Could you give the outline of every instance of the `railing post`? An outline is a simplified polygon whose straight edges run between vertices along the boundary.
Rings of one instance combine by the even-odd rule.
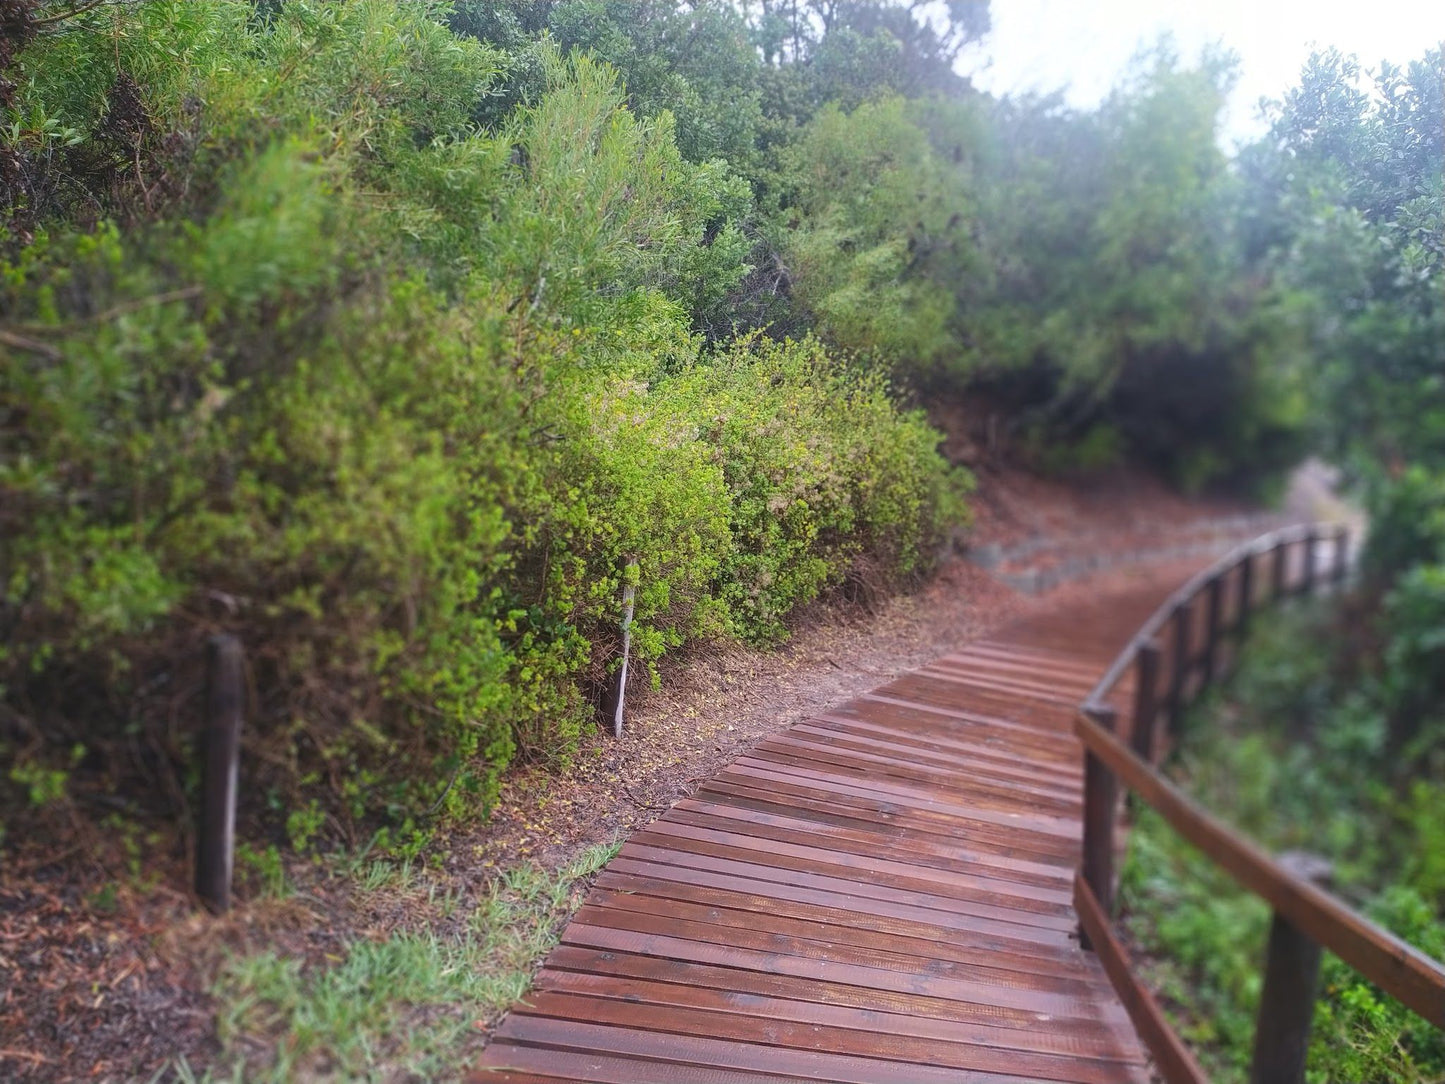
[[[1321,947],[1276,911],[1271,922],[1250,1077],[1251,1084],[1304,1084],[1305,1065],[1317,992]],[[1300,877],[1325,888],[1332,874],[1329,862],[1316,856],[1294,852],[1281,855],[1278,862]]]
[[[1348,576],[1349,544],[1349,530],[1347,526],[1341,524],[1337,529],[1335,537],[1335,543],[1334,564],[1332,570],[1332,579],[1335,585],[1343,585]]]
[[[1236,632],[1241,636],[1247,632],[1253,606],[1254,578],[1254,551],[1248,551],[1243,556],[1239,564],[1239,573],[1236,614],[1234,626]]]
[[[1158,679],[1160,670],[1162,650],[1157,639],[1151,639],[1139,645],[1136,655],[1136,691],[1133,721],[1132,746],[1140,758],[1148,763],[1152,763],[1153,757],[1156,719],[1158,712]]]
[[[1272,552],[1271,582],[1271,599],[1276,602],[1282,599],[1286,592],[1289,549],[1291,543],[1287,540],[1281,540],[1276,542],[1275,546]]]
[[[207,712],[202,741],[201,813],[197,841],[195,888],[198,896],[217,914],[230,908],[234,855],[235,816],[238,786],[240,739],[244,705],[243,657],[239,641],[228,633],[212,636],[207,645]]]
[[[1319,540],[1319,532],[1315,527],[1311,526],[1306,533],[1304,541],[1304,553],[1302,579],[1299,589],[1300,593],[1306,595],[1313,594],[1317,585],[1317,544]]]
[[[1171,731],[1178,731],[1185,703],[1186,688],[1191,669],[1191,600],[1178,603],[1173,615],[1173,636],[1172,669],[1168,701],[1169,723]]]
[[[1112,915],[1114,888],[1114,828],[1117,809],[1117,780],[1111,770],[1092,752],[1085,749],[1083,846],[1082,873],[1105,915]],[[1118,713],[1112,707],[1101,706],[1085,709],[1085,714],[1107,730],[1114,731]],[[1085,932],[1080,928],[1080,944],[1087,949],[1092,947]]]
[[[1216,674],[1222,612],[1223,582],[1221,574],[1216,574],[1208,580],[1205,587],[1206,599],[1206,627],[1201,666],[1203,685],[1211,684]]]

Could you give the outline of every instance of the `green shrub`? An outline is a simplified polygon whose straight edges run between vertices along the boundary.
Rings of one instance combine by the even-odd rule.
[[[14,232],[0,261],[0,319],[19,336],[0,371],[0,568],[5,738],[27,758],[11,785],[80,797],[102,785],[179,802],[193,752],[189,726],[201,710],[203,638],[223,628],[243,639],[254,696],[247,722],[246,809],[302,849],[384,814],[403,850],[426,836],[420,813],[486,809],[514,755],[565,763],[592,717],[591,701],[615,658],[624,566],[639,567],[635,646],[644,665],[698,638],[778,639],[789,611],[871,562],[892,583],[917,569],[958,504],[931,430],[894,406],[884,385],[810,344],[703,348],[689,314],[721,300],[745,275],[747,186],[718,161],[686,161],[666,111],[639,120],[606,65],[538,48],[539,94],[482,131],[472,124],[505,64],[494,49],[448,30],[445,5],[378,0],[273,5],[265,18],[246,19],[247,4],[202,2],[98,7],[41,36],[18,58],[23,81],[6,139],[32,179],[31,236]],[[116,111],[138,92],[139,175],[95,164],[116,151]],[[759,508],[736,497],[786,493],[788,546],[772,555]],[[74,139],[60,155],[27,124]]]

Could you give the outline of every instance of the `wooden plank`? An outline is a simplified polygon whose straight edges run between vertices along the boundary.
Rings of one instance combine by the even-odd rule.
[[[563,944],[661,957],[813,980],[825,980],[870,989],[922,995],[971,1004],[1031,1012],[1043,1016],[1095,1022],[1111,1017],[1125,1018],[1118,1005],[1102,1007],[1096,993],[1068,993],[1004,985],[993,981],[893,967],[837,962],[818,955],[797,955],[787,952],[719,944],[687,937],[573,923],[566,928]]]
[[[989,876],[1044,887],[1056,887],[1066,876],[1058,865],[1010,858],[941,841],[935,843],[911,840],[902,832],[881,825],[870,832],[843,828],[801,817],[787,817],[700,798],[682,800],[669,814],[668,822],[727,828],[736,831],[746,831],[759,838],[815,845],[826,845],[836,850],[875,856],[883,849],[918,866],[960,870],[987,866]]]
[[[1089,1084],[1112,1084],[1140,1067],[1116,1060],[1105,1063],[1079,1057],[933,1039],[924,1040],[875,1027],[863,1030],[818,1023],[801,1023],[776,1016],[752,1016],[684,1006],[627,1002],[556,990],[537,994],[526,1007],[527,1016],[623,1027],[638,1027],[640,1016],[648,1029],[684,1036],[726,1040],[735,1044],[765,1043],[772,1047],[800,1050],[825,1049],[829,1054],[903,1063],[902,1068],[943,1068],[999,1074],[1023,1074],[1031,1079]]]
[[[511,1084],[583,1080],[617,1084],[828,1081],[888,1084],[1146,1081],[1149,1075],[1125,1011],[1098,960],[1078,946],[1072,880],[1081,838],[1082,750],[1074,730],[1074,705],[1157,600],[1151,587],[1114,604],[1095,599],[1048,619],[1032,619],[759,743],[630,840],[602,874],[537,977],[536,994],[505,1022],[483,1060]],[[1120,674],[1107,693],[1122,705],[1134,690],[1133,674]]]
[[[971,849],[1048,864],[1073,864],[1077,858],[1078,837],[1012,832],[988,823],[961,818],[931,817],[892,803],[858,798],[850,795],[803,785],[802,781],[788,777],[767,777],[761,773],[732,772],[729,768],[699,789],[699,796],[723,798],[737,805],[775,809],[798,808],[789,802],[798,798],[807,801],[808,816],[820,822],[888,826],[905,838],[948,841],[957,838],[965,839]]]
[[[1078,796],[1060,797],[1015,783],[996,781],[983,772],[956,772],[951,774],[920,767],[909,768],[890,758],[850,751],[840,746],[812,743],[796,738],[774,738],[758,744],[752,751],[752,757],[805,767],[814,764],[881,782],[897,783],[918,791],[957,793],[961,786],[966,786],[970,794],[993,799],[1000,808],[1010,808],[1022,804],[1047,812],[1065,816],[1076,816],[1079,808]]]
[[[1072,1044],[1104,1053],[1128,1048],[1100,1018],[1049,1018],[1047,1014],[983,1002],[960,1001],[907,991],[882,990],[825,979],[816,979],[618,951],[563,945],[554,950],[537,981],[538,988],[549,988],[564,976],[576,974],[596,978],[603,988],[621,990],[624,979],[648,980],[678,990],[690,988],[743,995],[752,1003],[771,998],[796,1006],[794,1012],[802,1014],[819,1009],[855,1009],[916,1022],[918,1029],[943,1023],[1020,1032],[1034,1037],[1033,1041]]]
[[[822,725],[809,723],[796,725],[787,734],[791,740],[894,760],[905,757],[912,766],[931,770],[944,776],[963,772],[1031,793],[1064,800],[1078,797],[1077,779],[1060,774],[1050,775],[1023,767],[1019,761],[1001,757],[947,751],[901,740],[897,737],[885,738],[861,729],[840,724]]]
[[[631,837],[635,842],[764,863],[776,867],[865,879],[871,883],[936,891],[961,898],[998,899],[1025,910],[1036,910],[1042,913],[1067,913],[1070,899],[1067,885],[1039,885],[1001,879],[977,868],[957,870],[876,857],[852,851],[835,851],[815,846],[753,836],[719,828],[682,823],[677,817],[659,821]]]
[[[513,1014],[499,1029],[499,1036],[521,1044],[575,1047],[585,1042],[587,1050],[724,1069],[794,1076],[837,1084],[1025,1084],[1038,1084],[1038,1077],[1030,1079],[1013,1074],[974,1072],[927,1065],[910,1064],[809,1050],[671,1034]]]
[[[1327,893],[1285,869],[1268,854],[1208,813],[1096,723],[1081,714],[1076,723],[1080,739],[1128,785],[1180,833],[1248,890],[1260,896],[1303,931],[1385,991],[1437,1027],[1445,1028],[1445,966],[1357,913]]]
[[[633,1004],[677,1006],[888,1034],[939,1042],[971,1044],[996,1050],[1011,1050],[1069,1056],[1115,1066],[1140,1064],[1140,1052],[1123,1050],[1115,1038],[1094,1028],[1078,1033],[1032,1027],[1018,1027],[931,1017],[876,1007],[740,992],[706,981],[698,985],[622,978],[585,972],[555,970],[544,972],[538,988],[622,1000]]]
[[[1047,942],[1012,936],[1012,931],[982,922],[956,921],[951,924],[887,916],[855,909],[790,901],[786,906],[774,896],[735,889],[728,890],[642,877],[602,877],[587,899],[587,905],[690,917],[695,920],[823,939],[834,943],[888,949],[919,956],[923,943],[934,947],[925,956],[966,960],[983,951],[998,953],[1001,967],[1087,977],[1094,973],[1086,958],[1061,940]]]
[[[870,709],[885,721],[914,721],[925,724],[928,716],[983,726],[991,738],[999,743],[1013,742],[1045,759],[1069,760],[1067,749],[1059,749],[1057,736],[1040,729],[1034,722],[1044,719],[1064,719],[1072,716],[1073,706],[1013,705],[1015,709],[1008,718],[968,708],[961,696],[955,705],[939,698],[913,698],[894,690],[894,686],[884,686],[835,709],[835,713],[855,712],[866,718]]]
[[[876,884],[864,879],[827,873],[820,870],[794,868],[799,864],[749,862],[744,858],[671,848],[659,848],[630,840],[623,847],[619,857],[655,863],[729,874],[759,882],[788,884],[834,892],[838,895],[905,903],[1025,925],[1054,929],[1072,929],[1067,908],[1026,909],[928,890],[937,887],[923,882],[898,885]]]
[[[971,910],[943,910],[927,906],[929,900],[921,898],[899,901],[852,895],[825,888],[762,882],[713,871],[620,858],[614,861],[599,878],[599,884],[624,890],[630,890],[630,882],[609,882],[614,870],[644,883],[653,881],[734,892],[772,902],[774,908],[799,903],[873,916],[883,922],[899,919],[934,925],[949,929],[973,931],[1015,942],[1026,941],[1049,947],[1069,945],[1073,930],[1071,926],[1038,926],[980,915]]]
[[[966,763],[988,762],[992,770],[1012,773],[1023,779],[1063,787],[1077,787],[1079,772],[1076,763],[1070,761],[1040,762],[1003,751],[987,740],[965,740],[956,733],[925,730],[917,725],[891,726],[860,718],[825,714],[797,726],[795,729],[849,735],[856,740],[861,737],[890,744],[900,750],[918,750],[939,757],[952,757]]]
[[[962,781],[952,791],[959,801],[944,801],[934,788],[901,785],[874,778],[867,772],[772,754],[754,756],[746,754],[737,759],[727,771],[741,774],[749,770],[760,776],[812,782],[838,792],[895,803],[918,814],[929,812],[956,817],[959,821],[978,821],[1072,838],[1077,834],[1077,819],[1062,815],[1031,814],[1024,812],[1027,802],[1007,803],[985,802]]]
[[[584,1052],[540,1046],[523,1045],[495,1040],[486,1052],[487,1063],[468,1078],[473,1084],[518,1083],[566,1081],[570,1084],[585,1081],[595,1084],[795,1084],[809,1078],[670,1061],[603,1054],[589,1050]]]
[[[901,935],[869,933],[843,924],[705,905],[624,892],[594,892],[576,915],[576,920],[610,928],[650,931],[766,950],[782,945],[798,947],[798,954],[884,966],[877,961],[894,961],[902,970],[929,969],[943,973],[949,969],[942,962],[970,966],[975,977],[983,977],[988,969],[1012,973],[1007,983],[1043,988],[1085,990],[1097,984],[1097,975],[1079,958],[1056,951],[1047,955],[1014,953],[1001,940],[963,935],[945,942]]]
[[[914,818],[895,806],[860,800],[814,788],[794,787],[782,782],[735,778],[715,778],[698,789],[698,798],[724,801],[736,808],[754,809],[785,814],[799,810],[793,800],[802,797],[807,801],[807,819],[816,824],[837,824],[862,831],[885,832],[890,838],[902,841],[915,840],[938,845],[952,845],[954,840],[967,840],[967,853],[1000,855],[1049,866],[1072,865],[1076,858],[1076,840],[973,831],[969,823],[940,823]]]

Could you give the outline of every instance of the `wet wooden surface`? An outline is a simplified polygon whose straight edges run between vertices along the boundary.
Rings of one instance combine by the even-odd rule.
[[[1074,710],[1123,644],[1173,584],[1155,582],[1031,619],[765,740],[630,839],[605,871],[547,959],[532,991],[499,1027],[475,1080],[503,1082],[595,1081],[615,1084],[821,1081],[878,1084],[1149,1081],[1142,1049],[1097,959],[1079,948],[1072,892],[1081,839],[1081,749],[1072,731]],[[1116,693],[1125,705],[1133,694],[1126,683]]]

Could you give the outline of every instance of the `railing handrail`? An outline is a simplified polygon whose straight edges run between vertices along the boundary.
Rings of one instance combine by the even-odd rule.
[[[1134,660],[1140,646],[1157,636],[1177,608],[1192,601],[1211,579],[1232,569],[1245,557],[1268,552],[1280,546],[1304,541],[1312,536],[1321,537],[1322,525],[1311,523],[1283,527],[1235,547],[1212,564],[1194,575],[1166,598],[1146,620],[1096,684],[1081,706],[1086,711],[1103,705],[1112,691]]]
[[[1173,828],[1248,891],[1272,904],[1275,916],[1255,1054],[1254,1080],[1303,1080],[1305,1046],[1320,946],[1333,952],[1365,978],[1436,1026],[1445,1029],[1445,965],[1380,927],[1210,814],[1174,785],[1148,759],[1161,702],[1158,695],[1159,637],[1173,620],[1175,665],[1169,676],[1171,717],[1181,711],[1195,672],[1202,670],[1201,687],[1213,678],[1218,649],[1227,631],[1222,624],[1224,578],[1238,570],[1238,592],[1233,631],[1241,631],[1254,603],[1254,558],[1268,554],[1274,557],[1273,596],[1312,590],[1319,579],[1315,553],[1318,543],[1332,538],[1336,545],[1333,578],[1339,582],[1347,571],[1348,535],[1345,529],[1306,524],[1280,529],[1238,547],[1192,577],[1150,614],[1081,705],[1074,726],[1085,750],[1084,853],[1076,888],[1083,943],[1105,952],[1106,970],[1170,1084],[1204,1081],[1202,1070],[1173,1033],[1157,1004],[1130,969],[1107,925],[1113,901],[1113,838],[1119,781],[1145,801]],[[1131,747],[1113,731],[1120,712],[1107,702],[1136,660],[1140,668]],[[1296,1004],[1282,1008],[1269,1004],[1277,935],[1295,947],[1295,956],[1282,949],[1277,956],[1302,970],[1288,993]],[[1209,603],[1202,655],[1191,642],[1196,602],[1203,595]],[[1305,543],[1302,575],[1293,589],[1288,586],[1288,546]],[[1301,937],[1314,955],[1310,962],[1296,958]]]
[[[1244,888],[1269,902],[1275,909],[1366,978],[1437,1027],[1445,1028],[1445,966],[1350,908],[1338,898],[1291,872],[1255,843],[1235,832],[1199,805],[1095,721],[1080,712],[1074,729],[1084,744],[1176,831],[1232,876]]]

